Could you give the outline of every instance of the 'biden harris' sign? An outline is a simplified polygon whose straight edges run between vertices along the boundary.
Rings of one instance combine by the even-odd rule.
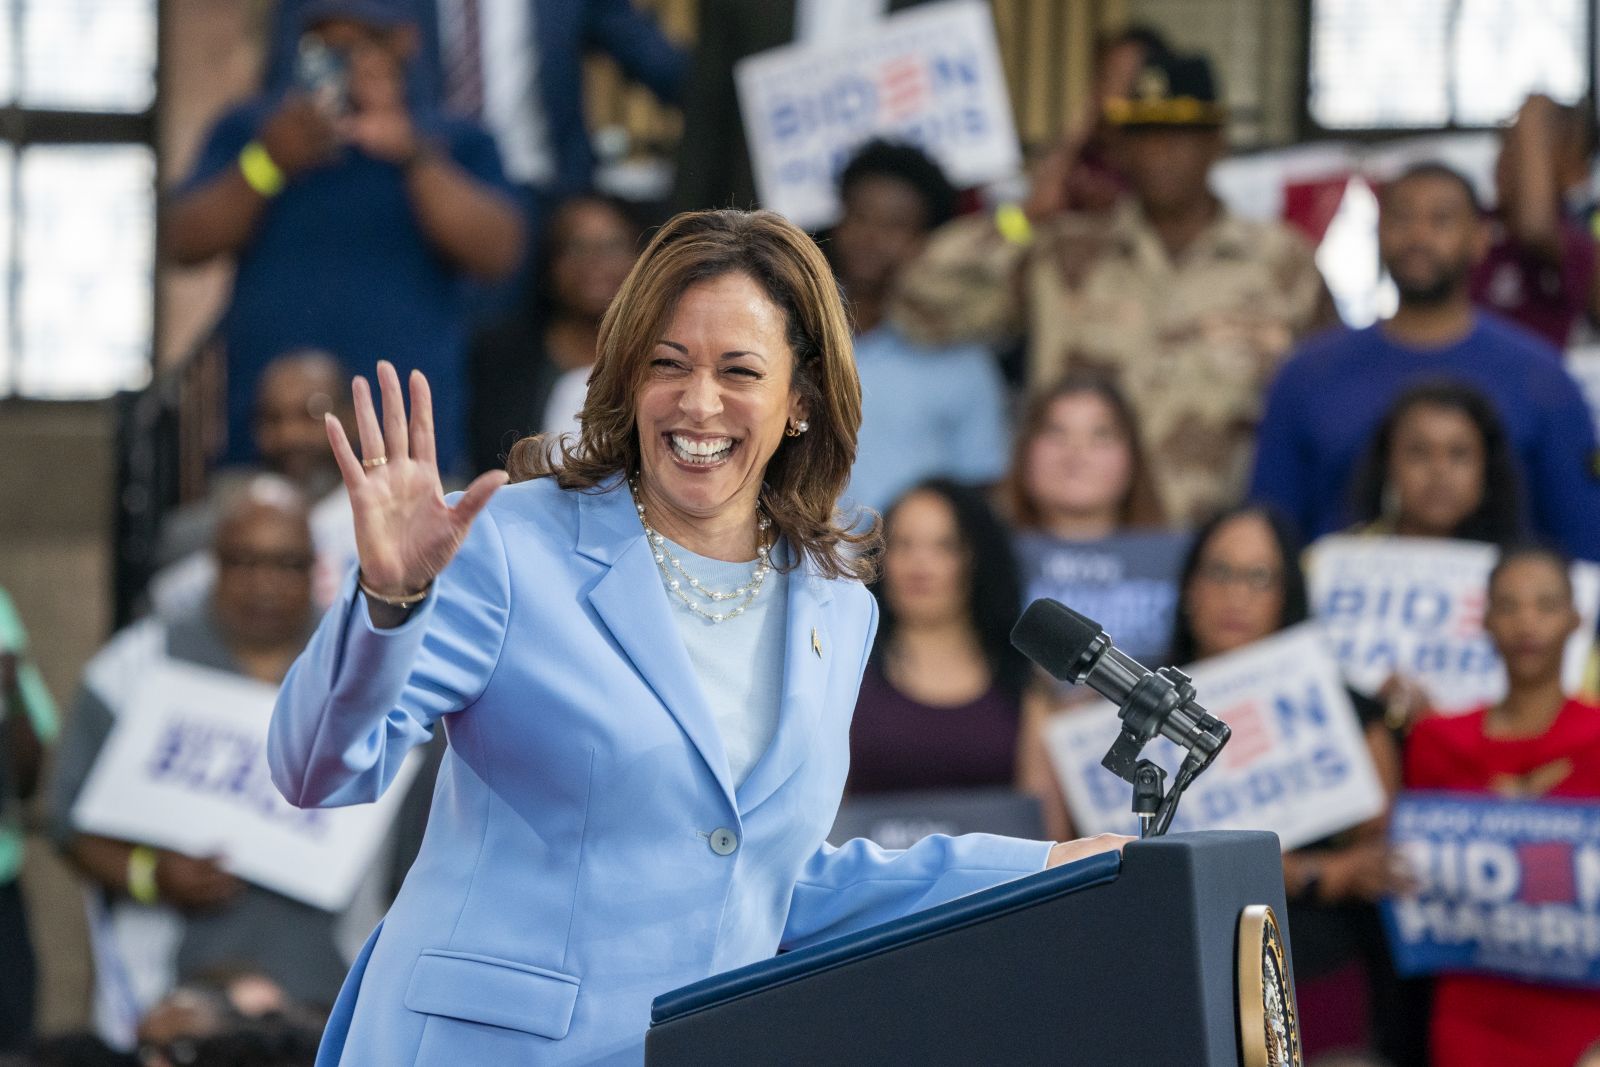
[[[418,769],[420,754],[412,752],[379,802],[332,809],[299,810],[286,802],[270,780],[266,755],[267,733],[277,688],[237,676],[168,659],[146,671],[94,763],[73,810],[73,821],[80,830],[200,856],[221,855],[223,866],[241,878],[328,911],[342,911],[350,903]]]
[[[916,144],[936,160],[959,188],[1013,177],[1020,170],[1021,158],[988,3],[952,0],[898,13],[854,40],[816,46],[796,45],[770,50],[741,61],[736,67],[736,84],[761,203],[806,229],[827,226],[837,219],[836,179],[852,152],[875,137]]]
[[[1513,800],[1449,793],[1402,793],[1397,799],[1390,820],[1390,838],[1417,884],[1415,894],[1384,901],[1383,912],[1397,969],[1403,974],[1469,971],[1600,988],[1600,803]]]
[[[1315,613],[1350,684],[1360,692],[1375,693],[1392,674],[1422,683],[1437,711],[1462,713],[1499,699],[1504,693],[1504,667],[1483,629],[1487,579],[1498,552],[1490,545],[1450,540],[1335,535],[1318,540],[1308,555],[1308,576]],[[1574,594],[1583,623],[1567,647],[1562,676],[1570,691],[1579,688],[1600,608],[1600,566],[1580,561],[1572,569]]]
[[[1185,668],[1194,681],[1200,703],[1231,727],[1232,738],[1213,764],[1186,792],[1172,826],[1172,830],[1263,829],[1277,832],[1285,849],[1296,848],[1369,819],[1383,811],[1384,794],[1351,701],[1314,625],[1303,624],[1239,650]],[[1099,763],[1119,733],[1118,711],[1106,701],[1056,714],[1046,729],[1047,744],[1075,826],[1080,833],[1137,833],[1130,786]],[[1162,737],[1147,744],[1144,754],[1166,769],[1170,786],[1183,756],[1178,748]]]

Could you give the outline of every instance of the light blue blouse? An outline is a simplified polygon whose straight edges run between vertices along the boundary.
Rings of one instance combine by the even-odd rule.
[[[760,592],[738,616],[716,622],[690,610],[669,587],[667,591],[672,614],[720,734],[734,785],[741,784],[770,745],[777,728],[783,673],[783,644],[787,604],[787,579],[775,566],[765,579]],[[677,559],[687,573],[700,580],[704,589],[728,592],[748,587],[758,563],[720,561],[691,552],[668,539],[663,539],[668,559]],[[743,597],[715,602],[691,588],[686,578],[668,562],[662,583],[668,583],[668,575],[679,582],[679,589],[708,611],[725,613],[745,602]],[[786,557],[782,541],[772,552],[775,565]]]

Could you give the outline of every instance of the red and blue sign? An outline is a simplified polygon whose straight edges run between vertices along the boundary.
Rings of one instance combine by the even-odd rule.
[[[1417,884],[1416,893],[1384,901],[1382,909],[1396,966],[1405,975],[1447,972],[1473,972],[1600,989],[1600,802],[1506,799],[1465,794],[1411,792],[1397,798],[1391,817],[1390,838]]]

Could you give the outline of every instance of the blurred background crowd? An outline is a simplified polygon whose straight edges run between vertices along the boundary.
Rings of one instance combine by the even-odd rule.
[[[1570,647],[1594,637],[1570,563],[1600,560],[1600,213],[1594,0],[992,0],[990,14],[1024,164],[1014,175],[967,188],[930,138],[864,128],[821,161],[835,205],[814,225],[852,314],[865,414],[846,506],[884,516],[880,634],[861,687],[845,810],[880,797],[1016,797],[1024,828],[1063,839],[1077,832],[1050,726],[1083,698],[1037,676],[1007,640],[1021,605],[1047,594],[1080,608],[1147,665],[1189,665],[1241,650],[1319,615],[1303,566],[1324,536],[1473,543],[1497,550],[1474,624],[1504,661],[1505,697],[1473,718],[1398,665],[1349,695],[1386,798],[1410,787],[1600,800],[1600,718],[1594,665],[1573,674]],[[310,1064],[320,1020],[352,955],[399,886],[424,826],[437,750],[424,762],[347,907],[331,912],[232,873],[221,849],[200,856],[82,827],[76,807],[118,727],[146,709],[139,681],[173,662],[275,687],[354,560],[354,533],[321,418],[349,416],[349,379],[384,358],[429,375],[446,480],[498,467],[521,435],[575,432],[603,314],[653,227],[677,210],[763,204],[764,185],[734,73],[742,59],[780,47],[841,48],[921,4],[887,0],[0,0],[0,487],[0,893],[0,1064]],[[1307,1050],[1327,1064],[1490,1063],[1457,1049],[1460,1021],[1503,1016],[1533,1063],[1573,1064],[1600,1035],[1600,993],[1485,977],[1401,978],[1387,949],[1375,902],[1405,885],[1378,816],[1283,857]]]

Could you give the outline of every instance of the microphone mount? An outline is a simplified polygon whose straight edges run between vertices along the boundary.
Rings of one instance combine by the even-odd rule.
[[[1167,667],[1151,672],[1119,651],[1098,624],[1053,600],[1033,602],[1013,631],[1013,644],[1059,679],[1077,684],[1087,683],[1119,707],[1120,734],[1102,760],[1102,765],[1134,786],[1133,811],[1140,821],[1141,837],[1159,836],[1167,832],[1183,792],[1214,760],[1231,735],[1230,728],[1198,705],[1192,679],[1177,668]],[[1142,755],[1144,746],[1158,734],[1166,737],[1186,753],[1170,790],[1164,790],[1166,771]]]
[[[1118,710],[1122,729],[1101,762],[1103,766],[1134,786],[1133,812],[1140,820],[1141,838],[1165,835],[1184,792],[1214,760],[1231,735],[1231,729],[1195,703],[1196,691],[1189,676],[1176,668],[1164,667],[1139,679]],[[1158,734],[1177,735],[1187,740],[1186,754],[1170,790],[1163,793],[1166,772],[1152,761],[1141,757],[1144,746]]]

